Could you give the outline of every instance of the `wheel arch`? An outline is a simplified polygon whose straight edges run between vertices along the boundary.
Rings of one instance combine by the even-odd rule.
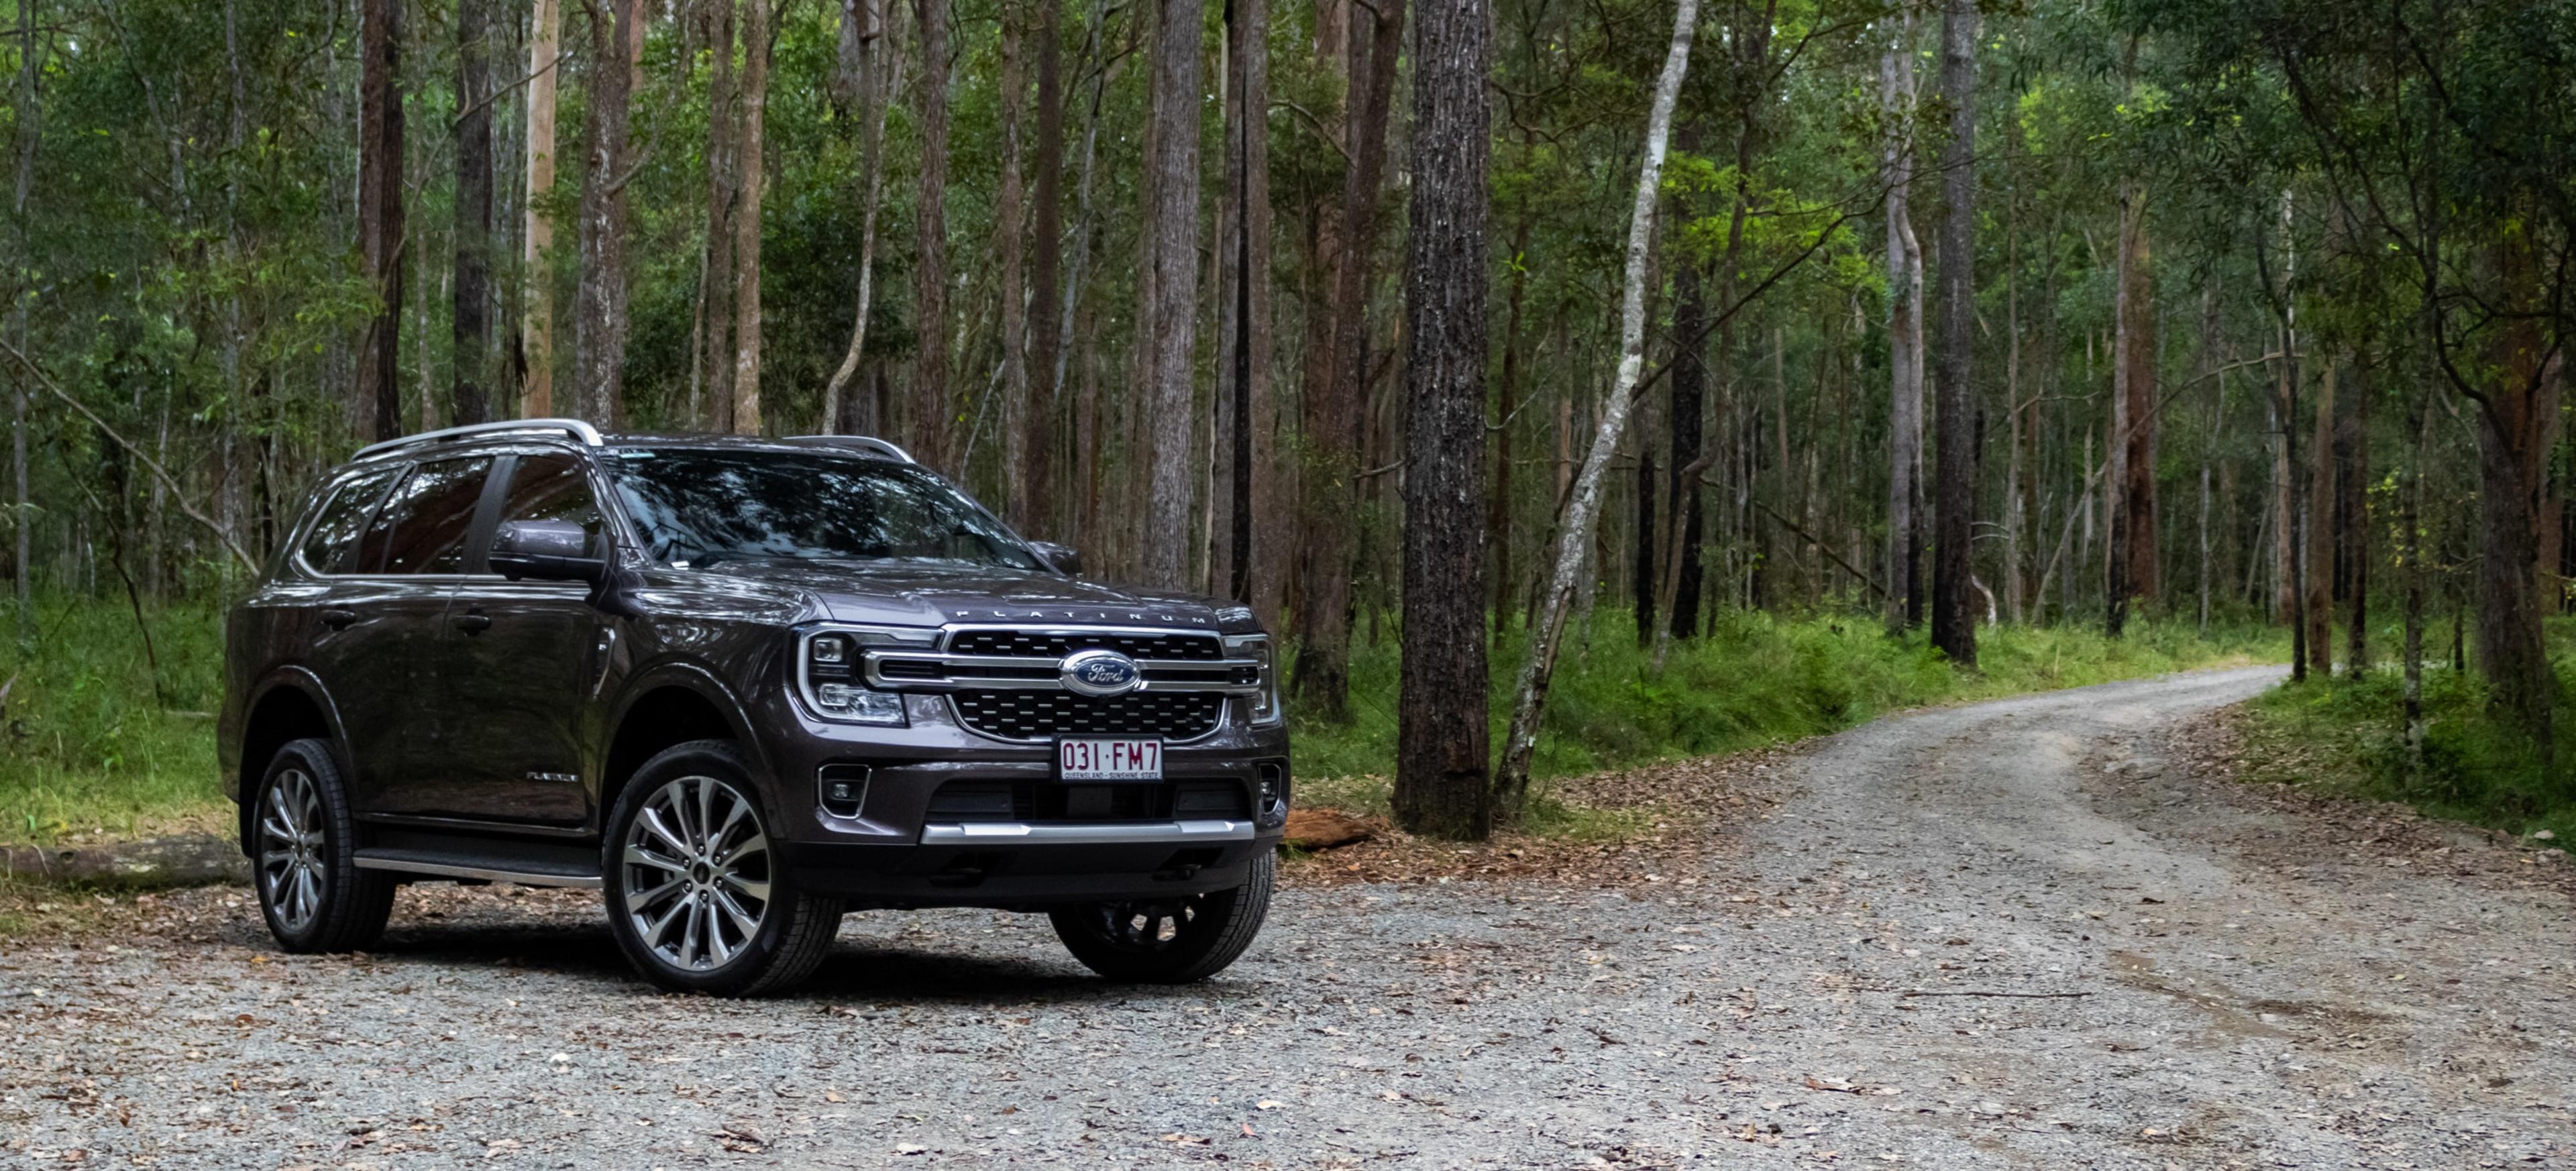
[[[640,674],[614,712],[601,761],[596,807],[603,825],[625,785],[642,765],[671,746],[698,740],[723,740],[733,743],[747,761],[766,770],[765,756],[738,699],[719,680],[701,667],[674,663]]]
[[[258,785],[279,749],[296,739],[317,738],[329,744],[345,770],[348,766],[340,719],[319,679],[301,668],[286,668],[263,683],[249,702],[242,727],[240,756],[236,778],[238,840],[247,853]]]

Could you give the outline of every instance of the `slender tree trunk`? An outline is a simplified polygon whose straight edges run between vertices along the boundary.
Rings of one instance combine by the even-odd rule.
[[[1154,222],[1146,259],[1154,271],[1155,296],[1150,320],[1148,364],[1143,399],[1148,414],[1150,478],[1142,578],[1151,585],[1177,589],[1188,584],[1190,564],[1190,514],[1193,495],[1191,449],[1198,279],[1199,107],[1201,100],[1201,8],[1188,0],[1158,0],[1151,92],[1158,133],[1150,163],[1154,176]]]
[[[1973,669],[1977,663],[1975,589],[1971,541],[1976,497],[1977,421],[1971,376],[1975,322],[1973,266],[1976,52],[1978,14],[1973,0],[1947,0],[1944,15],[1942,89],[1951,114],[1950,136],[1943,153],[1945,217],[1938,243],[1941,269],[1942,329],[1936,428],[1937,494],[1932,640],[1956,667]]]
[[[639,0],[585,0],[592,21],[592,68],[585,120],[585,173],[578,230],[580,259],[575,328],[575,402],[578,415],[607,427],[623,424],[622,386],[629,297],[625,272],[626,218],[625,182],[631,177],[628,138]]]
[[[1911,121],[1916,98],[1913,74],[1915,15],[1908,7],[1881,61],[1882,112],[1888,126],[1883,148],[1890,311],[1891,421],[1888,553],[1888,630],[1899,635],[1914,622],[1920,596],[1919,537],[1915,513],[1920,494],[1923,372],[1921,307],[1923,288],[1921,250],[1910,221],[1909,192],[1913,172]]]
[[[555,185],[556,103],[560,49],[561,0],[535,0],[530,33],[525,193],[523,338],[526,349],[520,408],[522,417],[543,417],[553,414],[552,288],[551,270],[552,220],[543,206]]]
[[[2352,411],[2339,424],[2337,485],[2343,503],[2339,509],[2345,519],[2342,530],[2350,609],[2346,634],[2346,670],[2348,677],[2358,678],[2369,670],[2367,639],[2371,517],[2368,484],[2368,433],[2370,393],[2357,385]]]
[[[1233,233],[1224,246],[1231,249],[1233,335],[1224,344],[1229,358],[1225,384],[1231,389],[1229,563],[1234,574],[1225,589],[1266,616],[1264,587],[1275,592],[1284,562],[1277,542],[1262,537],[1281,529],[1261,527],[1275,508],[1277,471],[1270,391],[1271,339],[1269,307],[1271,217],[1268,166],[1268,0],[1230,0],[1228,19],[1230,85],[1235,113],[1227,128]]]
[[[857,0],[865,28],[860,32],[855,53],[861,76],[855,88],[858,102],[864,103],[862,152],[865,187],[862,197],[862,226],[858,286],[851,338],[842,361],[826,384],[823,424],[827,434],[840,431],[845,398],[861,368],[872,307],[879,218],[883,203],[884,171],[883,135],[886,118],[899,84],[903,54],[893,51],[889,18],[900,9],[877,7],[884,0]],[[871,424],[883,430],[885,421],[881,416]]]
[[[2334,463],[2334,424],[2339,363],[2330,356],[2325,360],[2314,407],[2310,457],[2304,470],[2306,479],[2302,517],[2305,537],[2303,586],[2307,649],[2311,671],[2320,676],[2332,675],[2333,567],[2336,529],[2333,513]]]
[[[2423,536],[2425,492],[2433,426],[2432,377],[2425,378],[2427,396],[2417,404],[2417,434],[2402,507],[2404,610],[2402,707],[2410,777],[2421,778],[2426,726],[2423,704],[2423,669],[2426,601],[2428,576]],[[2428,307],[2426,320],[2434,319]]]
[[[1022,136],[1023,110],[1026,100],[1024,13],[1020,4],[1005,4],[1000,14],[1000,92],[1002,144],[1001,173],[995,208],[995,246],[999,257],[1002,396],[1003,497],[1007,521],[1025,531],[1033,529],[1037,485],[1028,468],[1029,421],[1034,413],[1027,362],[1028,304],[1024,287],[1025,272],[1023,223],[1025,199]]]
[[[1358,476],[1366,406],[1368,265],[1385,152],[1385,139],[1403,30],[1403,0],[1381,0],[1369,30],[1352,27],[1353,76],[1362,80],[1350,113],[1347,138],[1352,161],[1346,170],[1332,327],[1332,372],[1322,397],[1310,404],[1308,443],[1316,454],[1305,473],[1308,527],[1300,546],[1303,572],[1299,651],[1291,682],[1293,695],[1309,714],[1335,723],[1347,718],[1352,565],[1355,546],[1353,513],[1362,496]]]
[[[772,40],[768,22],[769,0],[749,0],[743,7],[744,65],[739,98],[740,120],[736,149],[739,194],[734,215],[734,366],[730,430],[737,434],[759,435],[763,428],[761,396],[763,302],[761,268],[762,199],[765,185],[764,136]]]
[[[948,279],[945,204],[949,147],[949,86],[951,80],[947,0],[915,0],[922,60],[916,100],[915,129],[920,137],[915,210],[914,310],[917,337],[911,398],[912,448],[916,458],[933,467],[963,476],[963,467],[949,467],[947,436],[954,411],[950,401],[946,293]]]
[[[490,332],[491,289],[489,271],[493,215],[494,166],[488,57],[491,22],[490,0],[457,0],[456,33],[459,75],[457,100],[468,109],[457,123],[453,293],[452,308],[454,422],[461,425],[485,422],[490,414],[485,358]]]
[[[2156,407],[2156,349],[2152,275],[2145,215],[2147,199],[2143,184],[2131,179],[2123,185],[2117,256],[2112,387],[2120,418],[2113,473],[2108,550],[2107,629],[2115,638],[2122,632],[2132,600],[2153,601],[2158,591],[2155,450],[2158,423]]]
[[[1026,477],[1037,502],[1034,513],[1022,522],[1054,536],[1065,532],[1068,514],[1056,473],[1063,398],[1058,359],[1060,340],[1055,318],[1061,291],[1064,96],[1061,65],[1061,0],[1037,0],[1036,128],[1031,207],[1030,301],[1039,315],[1029,346],[1025,378],[1033,385],[1023,445],[1027,455]]]
[[[11,289],[22,287],[34,269],[28,219],[36,156],[41,142],[41,83],[44,52],[39,50],[35,24],[36,2],[22,0],[18,7],[18,37],[21,59],[16,96],[16,162],[11,209],[14,271],[8,274]],[[32,597],[33,575],[30,538],[34,513],[31,508],[28,445],[29,386],[35,371],[13,362],[12,377],[12,473],[15,506],[11,516],[16,637],[22,650],[33,650],[38,628]],[[11,327],[22,355],[28,351],[27,297],[19,295],[13,297]]]
[[[381,440],[398,437],[404,430],[398,362],[404,289],[404,133],[400,67],[404,0],[363,0],[360,24],[360,243],[362,270],[378,304],[362,336],[357,393],[371,407],[374,438]]]
[[[1514,574],[1511,553],[1512,472],[1514,417],[1527,400],[1522,389],[1522,323],[1527,287],[1529,242],[1535,215],[1524,215],[1515,227],[1498,404],[1494,467],[1489,493],[1486,540],[1492,570],[1491,597],[1493,632],[1498,639],[1506,630],[1513,605]]]
[[[1476,518],[1483,470],[1487,297],[1486,232],[1490,138],[1487,99],[1488,27],[1484,0],[1427,0],[1415,11],[1412,200],[1407,269],[1408,409],[1404,482],[1403,647],[1398,767],[1392,801],[1399,823],[1412,832],[1447,838],[1482,839],[1490,833],[1488,666],[1482,615],[1484,561]]]
[[[1651,106],[1627,243],[1620,320],[1621,351],[1618,367],[1587,457],[1574,482],[1561,525],[1554,568],[1544,592],[1539,620],[1532,625],[1530,653],[1517,681],[1508,737],[1496,774],[1497,810],[1503,816],[1516,817],[1526,801],[1531,760],[1550,682],[1601,504],[1601,489],[1624,432],[1642,370],[1645,339],[1645,276],[1650,254],[1661,175],[1674,109],[1687,67],[1697,16],[1697,0],[1679,0],[1670,44]]]
[[[734,225],[739,193],[738,84],[735,68],[737,0],[707,0],[706,9],[711,60],[705,156],[708,182],[707,223],[702,249],[701,328],[693,377],[703,383],[703,396],[693,395],[692,424],[716,432],[731,431],[734,411],[734,369],[736,354],[732,336],[736,231]]]

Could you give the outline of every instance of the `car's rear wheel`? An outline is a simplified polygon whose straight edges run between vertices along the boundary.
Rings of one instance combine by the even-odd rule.
[[[1275,879],[1275,856],[1265,849],[1253,858],[1247,883],[1232,889],[1159,901],[1106,903],[1062,909],[1050,913],[1053,926],[1075,959],[1110,980],[1140,983],[1186,983],[1204,979],[1226,968],[1248,948],[1265,920]]]
[[[308,737],[283,745],[272,759],[255,794],[249,842],[262,914],[277,942],[287,951],[299,953],[349,951],[373,946],[388,921],[396,882],[390,874],[356,868],[353,825],[346,790],[328,743]]]
[[[649,760],[621,792],[604,842],[603,885],[613,932],[630,960],[648,979],[665,988],[723,995],[759,995],[783,991],[811,976],[828,951],[842,912],[838,901],[795,891],[779,863],[749,769],[726,741],[701,741],[678,745]]]

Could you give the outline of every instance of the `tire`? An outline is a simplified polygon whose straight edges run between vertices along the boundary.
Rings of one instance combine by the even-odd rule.
[[[1254,856],[1246,884],[1230,889],[1165,902],[1096,904],[1056,910],[1049,916],[1060,938],[1078,961],[1109,980],[1133,983],[1182,984],[1204,979],[1228,967],[1249,947],[1264,922],[1275,882],[1276,854],[1265,847]]]
[[[272,758],[255,792],[245,845],[253,863],[253,878],[265,921],[281,948],[294,954],[354,951],[374,946],[387,924],[397,883],[392,874],[356,868],[355,834],[346,787],[331,747],[324,740],[309,738],[285,743]]]
[[[831,946],[843,911],[840,901],[798,892],[787,881],[769,830],[776,822],[763,810],[753,772],[730,742],[709,740],[678,744],[647,761],[624,787],[612,809],[602,848],[602,887],[613,935],[639,973],[664,989],[727,996],[761,996],[785,991],[812,976]]]

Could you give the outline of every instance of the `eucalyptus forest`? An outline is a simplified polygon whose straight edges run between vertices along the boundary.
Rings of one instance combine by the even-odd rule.
[[[42,619],[77,604],[116,614],[143,640],[169,608],[216,605],[270,555],[318,478],[366,442],[482,420],[560,416],[622,431],[882,435],[968,489],[1024,534],[1081,548],[1092,575],[1240,600],[1292,648],[1288,703],[1318,736],[1354,718],[1354,658],[1400,647],[1392,815],[1416,833],[1477,838],[1524,815],[1553,682],[1599,643],[1634,642],[1643,689],[1676,653],[1749,615],[1822,620],[1931,645],[1952,671],[1976,671],[1981,640],[2024,628],[2278,628],[2302,680],[2386,674],[2410,769],[2449,742],[2426,732],[2426,672],[2474,681],[2478,721],[2546,806],[2576,795],[2553,628],[2573,570],[2567,344],[2576,334],[2576,5],[2470,0],[767,0],[19,0],[6,23],[8,185],[0,377],[10,388],[6,564],[20,648],[58,636]]]

